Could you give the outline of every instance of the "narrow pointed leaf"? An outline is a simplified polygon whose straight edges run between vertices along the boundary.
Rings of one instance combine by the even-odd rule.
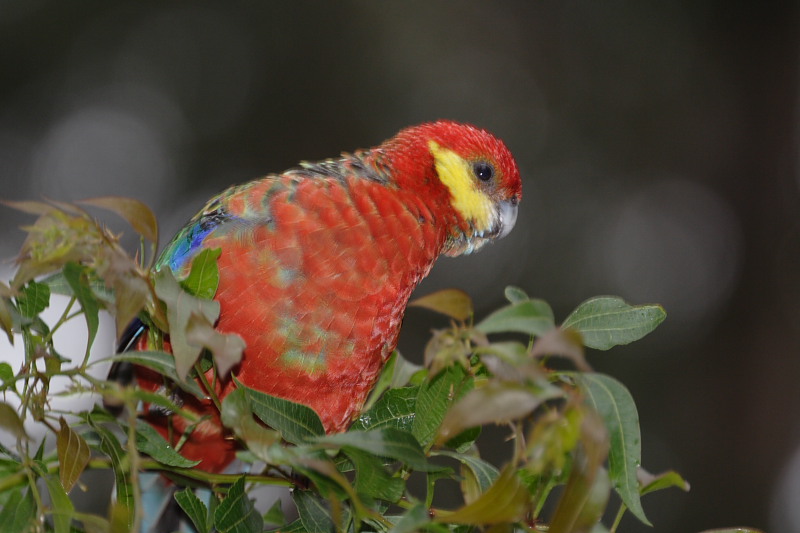
[[[249,533],[263,531],[263,520],[261,516],[256,510],[252,502],[247,496],[245,489],[244,475],[236,481],[230,488],[226,497],[219,505],[214,512],[214,522],[217,529],[220,533]]]
[[[4,533],[10,533],[35,531],[37,512],[37,505],[30,489],[25,488],[13,492],[5,503],[0,509],[0,530]]]
[[[450,513],[440,513],[434,518],[434,522],[454,523],[472,525],[482,525],[513,522],[520,520],[524,515],[528,501],[528,490],[520,481],[514,468],[507,466],[501,472],[493,484],[477,499]]]
[[[644,523],[650,525],[641,505],[637,474],[641,461],[641,441],[638,414],[633,398],[623,384],[609,376],[591,373],[569,373],[585,395],[586,401],[602,418],[610,438],[609,461],[609,475],[613,486],[631,512]]]
[[[346,447],[342,450],[353,463],[356,471],[355,488],[358,493],[366,496],[391,502],[397,502],[403,494],[405,487],[405,483],[401,478],[392,476],[384,467],[380,459],[375,455],[353,447]]]
[[[54,206],[44,202],[34,201],[18,201],[0,200],[0,203],[7,206],[22,212],[35,215],[42,215],[47,213],[54,209]]]
[[[96,433],[99,440],[96,447],[111,459],[115,480],[116,499],[112,506],[111,520],[112,528],[125,526],[129,531],[133,523],[135,506],[134,501],[134,488],[129,475],[127,454],[116,435],[101,423],[102,418],[98,420],[91,416],[87,416],[86,420]]]
[[[204,399],[206,396],[194,380],[179,380],[175,366],[175,359],[173,355],[168,353],[156,351],[130,351],[128,352],[120,353],[97,362],[108,361],[108,360],[117,361],[128,361],[152,369],[161,374],[169,378],[185,391],[189,392],[199,399]]]
[[[657,475],[653,475],[648,473],[642,477],[643,469],[639,469],[639,476],[640,484],[643,485],[640,492],[642,496],[651,492],[673,487],[677,487],[686,492],[690,491],[690,485],[681,475],[674,471],[668,471]]]
[[[279,498],[273,504],[267,512],[263,516],[264,522],[268,524],[280,525],[286,523],[286,518],[283,511],[282,502]]]
[[[84,275],[85,269],[76,263],[68,262],[63,269],[63,274],[71,289],[73,294],[80,304],[82,309],[87,326],[88,336],[86,352],[88,356],[96,336],[99,325],[99,314],[100,306],[89,284],[87,279]]]
[[[407,305],[425,308],[445,315],[458,320],[464,321],[473,315],[473,306],[472,301],[468,294],[463,291],[456,289],[444,289],[413,300]]]
[[[201,461],[192,461],[184,457],[174,449],[158,431],[148,424],[137,424],[136,429],[136,439],[137,449],[141,452],[146,454],[155,460],[163,464],[174,467],[187,468],[195,466]]]
[[[318,495],[310,491],[304,490],[295,490],[292,494],[295,503],[302,523],[308,533],[331,533],[335,531],[335,526],[325,503]]]
[[[449,408],[455,400],[465,393],[467,389],[471,388],[471,381],[465,382],[466,372],[460,365],[453,365],[441,372],[433,378],[425,382],[420,388],[416,402],[416,414],[412,426],[412,432],[420,444],[426,447],[433,442],[435,436]]]
[[[561,396],[561,390],[556,387],[549,388],[538,393],[534,393],[531,389],[512,382],[490,382],[485,386],[474,389],[465,394],[447,413],[439,429],[436,441],[442,443],[454,437],[466,429],[493,423],[500,423],[521,418],[528,415],[545,400]]]
[[[10,293],[10,289],[4,284],[0,282],[0,328],[5,332],[10,344],[14,345],[13,327],[12,304],[8,296]]]
[[[575,329],[581,333],[584,343],[587,347],[603,350],[607,350],[614,346],[630,343],[643,337],[655,329],[666,317],[664,309],[658,305],[644,305],[632,306],[620,298],[611,296],[591,298],[579,305],[565,320],[562,327]]]
[[[537,299],[530,299],[511,304],[501,308],[489,315],[475,326],[477,330],[487,334],[502,332],[517,332],[539,337],[554,327],[554,319],[552,309],[545,301]]]
[[[270,457],[270,447],[280,441],[280,433],[274,430],[265,428],[254,419],[247,393],[244,388],[239,387],[227,395],[222,402],[221,418],[224,425],[234,430],[235,434],[247,444],[248,450],[263,460],[268,461]]]
[[[435,455],[442,455],[450,457],[457,460],[462,463],[463,467],[471,472],[478,489],[478,493],[484,493],[499,476],[499,470],[491,464],[476,456],[452,452],[445,450],[440,450]]]
[[[210,529],[208,522],[208,510],[206,506],[195,494],[191,488],[187,488],[177,492],[173,495],[176,501],[193,523],[198,533],[209,533]]]
[[[272,396],[248,387],[237,381],[237,385],[246,391],[253,413],[266,424],[281,433],[284,439],[293,444],[301,444],[309,441],[315,437],[325,434],[324,428],[318,415],[310,407]]]
[[[395,524],[389,533],[414,533],[426,530],[422,527],[430,523],[431,519],[428,510],[424,504],[418,503],[404,514]]]
[[[64,491],[69,492],[77,481],[90,460],[91,452],[87,443],[79,434],[72,429],[62,416],[59,421],[60,423],[60,428],[56,435],[57,441],[57,455],[59,459],[59,476]]]
[[[51,500],[53,523],[55,533],[70,533],[71,529],[71,524],[75,511],[74,506],[61,484],[55,477],[48,476],[44,478]]]
[[[404,462],[413,469],[425,471],[431,468],[420,445],[411,433],[393,428],[387,427],[382,429],[363,432],[359,431],[349,431],[345,433],[335,434],[317,438],[315,442],[341,447],[354,448],[368,452],[381,457],[385,457]]]
[[[109,210],[120,216],[130,224],[136,232],[152,242],[157,242],[158,238],[158,228],[156,218],[150,208],[140,201],[135,199],[122,197],[110,196],[83,200],[79,203]]]
[[[3,402],[0,405],[0,428],[7,430],[16,437],[22,439],[29,439],[24,427],[23,423],[15,409],[7,403]]]
[[[574,469],[562,494],[550,525],[550,533],[590,533],[602,517],[608,501],[610,490],[610,484],[608,475],[604,468],[599,468],[593,477],[588,477],[579,469]]]

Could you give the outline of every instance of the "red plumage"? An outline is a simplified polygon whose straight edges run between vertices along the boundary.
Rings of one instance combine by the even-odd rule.
[[[160,266],[172,268],[178,276],[186,273],[193,257],[203,249],[222,248],[218,262],[220,281],[215,298],[220,304],[219,332],[239,334],[247,343],[242,362],[232,371],[243,384],[314,408],[328,432],[343,431],[357,414],[385,362],[396,345],[402,318],[411,292],[431,268],[439,255],[467,253],[511,229],[522,190],[517,164],[503,143],[484,130],[446,120],[406,129],[378,147],[266,177],[230,189],[213,199],[175,238],[162,255]],[[194,430],[180,452],[189,458],[202,460],[201,468],[217,472],[231,461],[236,448],[222,427],[213,404],[186,398],[184,407],[212,417]],[[187,425],[182,418],[151,411],[145,418],[175,443]],[[156,390],[162,384],[159,377],[144,369],[138,375],[141,385]],[[476,162],[491,165],[492,180],[485,180],[471,170]],[[236,386],[228,379],[221,382],[217,391],[222,398]],[[442,179],[441,168],[453,170],[455,185]]]

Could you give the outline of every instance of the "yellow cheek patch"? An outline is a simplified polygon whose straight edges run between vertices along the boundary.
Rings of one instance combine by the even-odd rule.
[[[434,158],[436,171],[441,182],[447,187],[451,194],[453,207],[466,220],[471,221],[478,231],[487,231],[493,223],[493,212],[491,200],[475,184],[471,164],[455,152],[442,147],[434,141],[428,141],[429,148]]]

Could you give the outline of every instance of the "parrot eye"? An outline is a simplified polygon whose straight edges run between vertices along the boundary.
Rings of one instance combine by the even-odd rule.
[[[473,171],[476,177],[482,181],[487,182],[493,178],[495,173],[494,168],[492,164],[486,161],[478,161],[473,164]]]

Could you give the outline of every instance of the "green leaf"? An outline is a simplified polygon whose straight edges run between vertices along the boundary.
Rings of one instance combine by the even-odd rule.
[[[15,376],[13,369],[10,364],[4,362],[0,362],[0,380],[3,384],[8,383],[13,386],[12,382],[13,382]]]
[[[476,426],[465,430],[453,437],[445,441],[444,446],[451,449],[455,449],[458,453],[463,453],[471,449],[476,441],[480,436],[482,432],[482,427]]]
[[[544,300],[536,299],[530,299],[511,304],[501,308],[491,314],[475,326],[477,330],[486,334],[504,332],[517,332],[535,336],[540,336],[555,327],[552,309]]]
[[[549,533],[575,533],[590,532],[602,517],[608,501],[610,490],[610,484],[608,475],[604,468],[599,468],[591,478],[579,469],[574,469],[562,494],[550,525]]]
[[[314,410],[304,405],[280,398],[275,397],[248,387],[236,380],[237,385],[246,391],[253,413],[270,427],[280,432],[284,439],[293,444],[299,444],[308,442],[314,438],[325,434],[324,426]]]
[[[70,297],[76,295],[66,278],[62,270],[45,277],[41,282],[45,284],[50,288],[51,294],[58,294]],[[107,288],[102,280],[96,278],[87,280],[87,284],[96,300],[108,306],[114,305],[114,292]]]
[[[184,381],[189,371],[197,360],[202,350],[202,346],[193,344],[187,339],[187,330],[193,315],[204,317],[209,324],[214,324],[219,316],[219,302],[198,298],[183,290],[175,279],[169,268],[163,268],[155,274],[155,291],[157,295],[166,305],[171,347],[175,358],[175,367],[177,375],[180,381]]]
[[[158,241],[158,230],[156,218],[154,214],[145,204],[138,200],[124,197],[109,196],[83,200],[79,203],[109,210],[118,215],[128,222],[135,231],[147,239],[154,243]]]
[[[514,304],[529,300],[531,299],[524,290],[518,287],[512,286],[507,286],[504,290],[504,295],[508,301],[512,304]]]
[[[10,344],[14,345],[13,326],[13,317],[12,313],[13,305],[10,300],[12,293],[9,287],[0,281],[0,327],[5,332]]]
[[[75,513],[74,507],[69,497],[59,481],[55,477],[49,476],[45,476],[44,480],[47,486],[51,501],[54,530],[55,533],[70,533],[72,519]]]
[[[99,325],[99,314],[100,306],[89,284],[88,278],[85,275],[86,269],[78,264],[73,262],[68,262],[63,269],[63,274],[71,289],[73,294],[80,304],[87,324],[88,336],[86,352],[87,358],[96,336]]]
[[[225,499],[221,501],[214,513],[214,522],[217,529],[220,533],[249,533],[263,531],[263,520],[245,491],[245,479],[243,475],[231,486]]]
[[[397,502],[403,494],[405,487],[405,483],[401,478],[392,476],[384,467],[381,460],[374,455],[353,447],[344,447],[343,451],[353,463],[356,471],[355,488],[359,494],[391,502]]]
[[[197,497],[191,488],[187,488],[181,491],[175,492],[174,497],[176,501],[193,523],[198,533],[209,533],[210,530],[208,509],[204,503]]]
[[[528,492],[526,487],[520,482],[513,467],[506,466],[488,490],[475,500],[450,513],[437,515],[433,518],[435,522],[475,525],[482,525],[513,522],[520,520],[524,515],[528,501]]]
[[[103,415],[98,419],[91,415],[86,416],[86,420],[100,439],[96,447],[110,458],[115,479],[116,497],[112,510],[111,521],[113,525],[123,522],[129,531],[133,524],[135,506],[134,499],[134,488],[130,479],[128,469],[129,463],[126,451],[124,450],[117,437],[102,423]]]
[[[247,444],[248,450],[263,460],[270,461],[270,447],[280,441],[280,434],[276,431],[264,427],[255,421],[247,393],[243,387],[239,387],[227,395],[222,402],[221,411],[221,419],[224,425],[234,430],[235,434]]]
[[[221,248],[214,249],[206,249],[197,254],[192,261],[189,275],[181,281],[181,286],[191,294],[200,298],[207,299],[212,299],[216,293],[219,281],[219,273],[217,261],[221,254]]]
[[[643,486],[640,491],[641,496],[646,494],[668,488],[675,487],[687,492],[690,490],[690,485],[681,475],[674,471],[668,471],[654,476],[654,475],[647,473],[643,476],[643,469],[639,469],[639,477],[640,481]]]
[[[45,309],[49,306],[50,290],[46,284],[30,281],[26,286],[21,289],[20,294],[16,299],[18,308],[20,315],[26,318],[34,318]]]
[[[280,528],[280,533],[308,533],[305,527],[299,518],[288,524]]]
[[[56,435],[57,443],[57,454],[59,461],[59,476],[64,491],[69,492],[77,481],[90,460],[91,452],[87,443],[79,434],[72,429],[63,417],[59,418],[60,428]]]
[[[424,531],[423,526],[430,523],[431,519],[427,507],[422,503],[418,503],[404,514],[395,524],[389,533],[415,533],[419,531]]]
[[[411,363],[395,349],[383,369],[377,383],[373,388],[363,408],[363,411],[370,410],[387,390],[405,387],[416,373],[425,371],[422,366]]]
[[[612,484],[625,504],[636,517],[644,523],[650,525],[641,504],[637,476],[637,470],[641,462],[641,441],[638,415],[634,400],[625,386],[610,376],[591,373],[566,373],[573,378],[585,396],[586,403],[600,415],[609,434],[610,441],[609,460],[609,473]]]
[[[197,465],[201,461],[192,461],[184,457],[171,446],[158,431],[148,424],[136,424],[136,444],[139,451],[149,456],[153,459],[165,465],[182,468],[189,468]]]
[[[466,429],[492,423],[500,423],[521,418],[528,415],[545,400],[563,395],[561,389],[554,387],[548,392],[536,394],[528,388],[512,382],[500,382],[490,381],[485,386],[472,389],[453,405],[446,415],[438,431],[436,442],[441,444],[454,437]]]
[[[124,361],[131,362],[144,367],[149,368],[169,378],[181,388],[190,393],[199,399],[205,399],[207,397],[194,380],[180,380],[175,369],[175,359],[172,354],[158,351],[130,351],[117,354],[111,357],[100,360],[95,364],[107,361]]]
[[[454,365],[447,368],[421,386],[416,401],[416,414],[412,426],[412,432],[420,444],[426,447],[432,443],[443,420],[447,411],[454,401],[473,385],[471,381],[465,381],[467,373],[461,365]]]
[[[335,531],[335,526],[328,510],[325,502],[320,496],[313,492],[305,490],[294,490],[292,495],[303,525],[308,533],[330,533]]]
[[[174,413],[179,415],[191,422],[196,422],[200,420],[201,416],[196,412],[183,407],[183,398],[175,395],[166,396],[163,392],[154,392],[139,388],[133,388],[126,391],[131,397],[145,403],[150,404],[149,408],[156,406],[162,408],[165,413]],[[179,406],[178,402],[182,403]]]
[[[10,497],[0,511],[0,532],[5,533],[13,533],[35,531],[35,527],[37,514],[37,506],[31,490],[20,489],[13,491]]]
[[[285,515],[283,511],[282,502],[279,498],[273,504],[267,512],[263,516],[264,522],[268,524],[280,525],[285,523],[286,521]]]
[[[118,501],[112,501],[110,505],[109,514],[109,526],[106,530],[110,533],[131,533],[132,529],[131,525],[134,517],[132,512],[132,508],[125,504],[123,504]]]
[[[461,290],[457,289],[443,289],[411,301],[408,305],[425,308],[445,315],[454,319],[462,321],[466,320],[474,314],[472,301],[468,294]]]
[[[445,450],[440,450],[434,455],[441,455],[450,457],[457,460],[462,463],[463,467],[471,473],[478,490],[479,494],[484,493],[495,481],[499,475],[499,470],[494,466],[478,457],[461,453],[456,453]]]
[[[658,305],[647,305],[631,306],[619,297],[605,296],[590,299],[579,305],[565,320],[562,327],[575,329],[581,333],[585,346],[601,350],[607,350],[614,346],[630,343],[643,337],[655,329],[666,317],[664,309]]]
[[[358,419],[352,424],[350,429],[362,431],[387,427],[391,427],[402,430],[411,431],[414,422],[416,401],[419,390],[418,386],[388,389],[374,405],[372,408],[362,413]]]
[[[5,402],[0,402],[0,428],[7,430],[19,439],[29,439],[24,427],[23,423],[15,409]]]
[[[376,455],[402,461],[414,470],[431,471],[431,466],[427,461],[424,453],[418,442],[410,432],[387,427],[378,430],[364,431],[349,431],[345,433],[327,435],[314,439],[317,443],[341,447],[356,448]]]

